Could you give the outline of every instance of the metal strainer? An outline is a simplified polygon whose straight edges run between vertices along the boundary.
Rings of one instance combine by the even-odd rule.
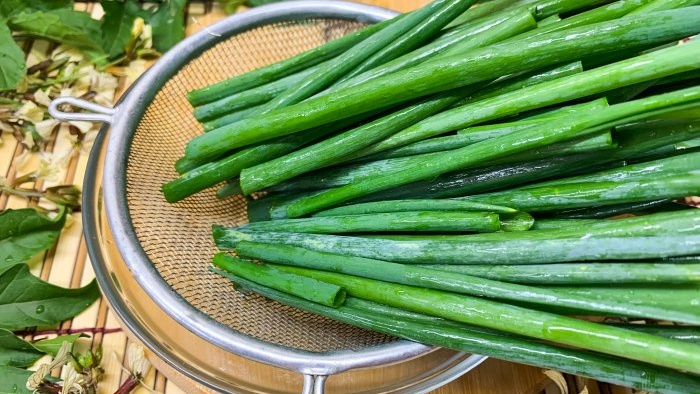
[[[285,58],[396,14],[385,9],[340,1],[299,1],[264,6],[233,16],[190,37],[168,52],[135,83],[116,107],[109,109],[70,98],[59,98],[51,104],[50,113],[58,119],[103,121],[112,124],[105,144],[104,153],[92,151],[87,179],[97,173],[97,166],[103,166],[102,179],[103,195],[99,195],[94,184],[85,185],[86,234],[96,275],[106,296],[121,319],[136,336],[174,367],[208,387],[223,391],[234,391],[202,368],[181,365],[158,340],[139,332],[145,318],[118,306],[124,280],[115,280],[114,268],[106,267],[104,256],[105,241],[96,240],[103,204],[112,238],[127,269],[149,298],[172,320],[197,337],[231,354],[304,374],[303,393],[323,392],[326,376],[352,369],[382,366],[430,354],[434,348],[359,329],[250,295],[244,296],[232,290],[230,281],[208,271],[212,256],[216,251],[211,235],[211,224],[238,225],[247,222],[244,198],[218,200],[211,189],[176,204],[166,203],[159,187],[176,176],[172,166],[188,140],[202,132],[185,97],[186,92]],[[456,353],[440,356],[450,358],[450,367],[428,379],[392,388],[367,388],[363,392],[415,392],[435,387],[456,377],[478,364],[484,358]],[[92,113],[69,113],[60,111],[67,104],[85,109]],[[258,389],[242,388],[239,383],[235,388],[244,392],[265,392]]]

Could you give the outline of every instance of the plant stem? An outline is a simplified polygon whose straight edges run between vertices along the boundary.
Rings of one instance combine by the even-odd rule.
[[[119,387],[113,394],[128,394],[130,393],[138,386],[140,382],[138,378],[133,375],[129,375],[129,376]]]

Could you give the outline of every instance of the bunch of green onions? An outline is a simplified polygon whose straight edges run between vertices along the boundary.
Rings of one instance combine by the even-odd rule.
[[[215,255],[212,270],[265,297],[353,325],[420,342],[558,370],[658,393],[700,393],[700,211],[678,201],[700,194],[698,135],[700,118],[700,41],[685,39],[700,32],[700,0],[544,0],[492,1],[435,0],[421,9],[363,29],[283,61],[189,92],[188,97],[205,132],[190,140],[175,167],[180,176],[162,187],[166,200],[175,203],[205,189],[222,185],[216,197],[245,196],[250,223],[231,228],[214,224],[213,236],[222,253]]]

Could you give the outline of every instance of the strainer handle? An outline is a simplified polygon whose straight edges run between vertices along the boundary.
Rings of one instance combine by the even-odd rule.
[[[53,100],[52,100],[48,108],[49,114],[56,119],[63,121],[93,121],[111,123],[116,110],[112,108],[105,107],[85,100],[73,97],[59,97]],[[59,107],[64,104],[68,104],[72,106],[86,110],[91,112],[64,112]]]
[[[323,394],[325,391],[325,384],[327,375],[320,375],[304,374],[304,380],[302,394]]]

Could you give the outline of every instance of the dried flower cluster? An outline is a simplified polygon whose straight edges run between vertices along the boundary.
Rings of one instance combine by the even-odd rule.
[[[61,45],[48,53],[36,45],[27,56],[28,71],[15,90],[0,93],[0,145],[8,135],[14,136],[24,149],[13,161],[18,176],[12,182],[0,177],[0,192],[26,197],[36,201],[40,198],[75,209],[79,207],[80,191],[75,185],[60,185],[40,191],[21,185],[40,180],[59,182],[58,176],[68,165],[73,157],[89,152],[100,125],[94,122],[78,121],[59,121],[49,115],[48,108],[52,100],[58,97],[77,97],[108,107],[112,107],[120,82],[127,85],[133,82],[146,70],[149,60],[160,55],[152,47],[152,29],[140,18],[135,19],[131,33],[132,37],[126,49],[123,57],[100,70],[92,61],[79,51],[69,46]],[[69,138],[68,149],[53,149],[58,138]],[[70,112],[77,110],[66,106],[60,110]],[[38,156],[39,160],[27,160],[32,155]]]

